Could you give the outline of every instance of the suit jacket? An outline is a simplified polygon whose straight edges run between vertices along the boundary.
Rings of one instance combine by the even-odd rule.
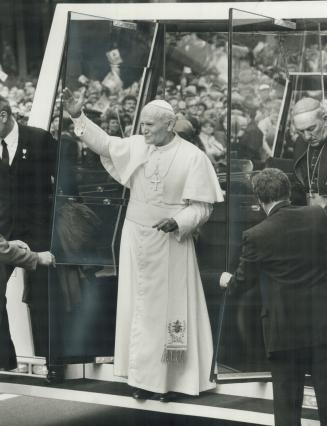
[[[18,145],[10,170],[10,191],[12,198],[11,214],[12,230],[10,237],[13,240],[17,239],[27,242],[32,251],[44,251],[50,248],[50,229],[52,210],[52,182],[51,177],[55,175],[57,145],[49,132],[33,127],[18,125],[19,132]],[[29,258],[20,257],[16,254],[5,261],[13,265],[13,267],[4,265],[0,256],[0,309],[1,351],[2,355],[1,362],[4,366],[13,365],[9,360],[15,358],[13,346],[10,342],[10,334],[7,321],[3,322],[4,315],[6,308],[6,285],[14,266],[21,266],[32,270]],[[45,326],[47,331],[47,320],[48,314],[47,310],[48,296],[47,286],[48,272],[46,268],[30,272],[26,281],[23,300],[35,309],[37,308],[42,314],[42,318],[34,321],[32,317],[32,324],[37,323],[37,327]],[[37,355],[42,356],[48,352],[38,349],[39,343],[35,341]],[[44,347],[48,347],[47,333],[43,333]],[[37,335],[34,324],[33,333]]]
[[[7,241],[0,233],[0,264],[9,264],[14,266],[21,267],[27,269],[35,269],[37,264],[37,253],[21,248],[9,241]]]
[[[9,265],[16,266],[32,270],[36,269],[37,261],[37,254],[31,251],[20,248],[8,241],[0,234],[0,300],[0,316],[2,316],[2,312],[4,307],[5,302],[5,298],[6,284],[8,277],[9,279],[7,269],[4,265]]]
[[[11,166],[15,172],[15,176],[13,192],[15,195],[14,200],[13,215],[14,231],[12,239],[20,239],[27,242],[33,250],[38,251],[48,250],[50,243],[50,228],[52,209],[52,184],[51,177],[55,175],[57,144],[49,132],[36,128],[27,126],[19,125],[19,137],[17,151]]]
[[[13,232],[10,239],[18,239],[27,242],[32,251],[42,251],[49,250],[50,246],[52,207],[52,195],[53,189],[52,178],[55,174],[56,170],[57,144],[48,131],[30,126],[18,125],[19,133],[18,145],[12,164],[14,178],[12,191],[13,195]],[[28,273],[23,296],[23,301],[30,304],[34,303],[42,307],[47,303],[47,270],[44,268]]]
[[[326,211],[319,206],[309,207],[295,207],[286,202],[281,202],[273,208],[268,217],[260,223],[244,232],[243,237],[242,253],[238,267],[230,282],[230,291],[236,291],[245,286],[256,285],[259,277],[262,301],[262,320],[264,339],[267,354],[276,351],[294,349],[327,343],[327,317],[326,313],[327,299],[327,222]]]

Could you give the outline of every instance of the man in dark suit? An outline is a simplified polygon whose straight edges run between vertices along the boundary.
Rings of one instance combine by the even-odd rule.
[[[43,251],[48,249],[50,245],[50,224],[52,207],[52,177],[55,173],[56,157],[56,144],[50,133],[40,129],[18,125],[12,114],[10,106],[7,100],[0,96],[0,233],[7,239],[25,241],[33,251]],[[44,268],[29,274],[24,299],[29,304],[31,315],[33,335],[36,355],[48,357],[48,315],[47,270]],[[3,361],[3,368],[14,368],[16,363]],[[0,282],[2,298],[4,297],[6,288],[6,281]],[[7,266],[8,280],[14,267]],[[11,352],[9,359],[15,359],[15,354]]]
[[[278,169],[266,169],[255,175],[252,181],[254,192],[267,216],[262,222],[244,232],[241,258],[234,275],[224,272],[220,279],[220,287],[228,287],[228,291],[236,291],[260,282],[262,301],[262,323],[266,352],[271,366],[274,400],[275,426],[300,425],[305,373],[311,373],[316,395],[321,425],[327,425],[327,317],[326,313],[327,299],[327,220],[326,211],[320,206],[295,207],[290,204],[290,183],[287,176]]]
[[[6,306],[6,299],[5,295],[6,285],[9,275],[14,267],[18,266],[30,270],[34,270],[37,265],[41,265],[48,266],[52,264],[54,265],[54,256],[49,252],[41,252],[37,253],[30,250],[27,244],[19,240],[13,241],[7,241],[0,233],[0,370],[6,370],[15,368],[17,364],[16,363],[15,351],[13,343],[10,336]]]

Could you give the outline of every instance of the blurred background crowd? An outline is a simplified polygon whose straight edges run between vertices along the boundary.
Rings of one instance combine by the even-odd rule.
[[[228,46],[226,33],[202,33],[169,32],[166,39],[165,80],[160,79],[156,97],[160,99],[164,98],[171,103],[178,117],[176,131],[182,136],[198,146],[206,152],[218,172],[224,171],[226,166],[226,141],[228,89]],[[285,54],[287,58],[287,68],[296,70],[299,52],[295,50],[284,53],[279,40],[270,36],[260,39],[246,38],[233,46],[233,77],[231,131],[231,150],[237,158],[247,158],[254,162],[265,162],[272,154],[273,142],[285,85]],[[111,69],[109,74],[103,79],[94,78],[92,74],[83,73],[78,76],[74,90],[77,97],[83,90],[86,101],[85,108],[88,115],[110,135],[119,136],[129,136],[133,129],[133,122],[140,86],[140,80],[133,81],[126,85],[120,75],[121,63],[114,63],[115,58],[109,58]],[[27,123],[32,105],[38,74],[33,69],[22,78],[19,72],[14,45],[5,40],[2,44],[0,63],[0,94],[8,99],[18,122]],[[305,71],[316,72],[321,64],[324,72],[327,68],[327,44],[324,45],[321,55],[317,43],[313,42],[306,46],[303,56]],[[290,159],[297,135],[290,126],[287,133],[283,156]],[[58,138],[60,110],[60,97],[55,102],[50,131],[54,136]]]

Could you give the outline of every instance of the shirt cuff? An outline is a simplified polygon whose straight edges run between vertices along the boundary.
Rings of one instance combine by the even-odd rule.
[[[84,135],[86,127],[86,117],[82,109],[80,116],[76,118],[73,118],[71,115],[70,117],[74,124],[74,132],[76,136],[80,137]]]

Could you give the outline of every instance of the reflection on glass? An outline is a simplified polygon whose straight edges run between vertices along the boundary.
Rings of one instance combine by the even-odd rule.
[[[111,277],[105,274],[100,274],[100,267],[88,266],[64,266],[60,265],[50,271],[50,280],[51,284],[49,293],[51,305],[50,316],[50,364],[73,362],[92,362],[94,357],[113,355],[117,291],[117,284],[115,277]]]
[[[52,242],[53,248],[56,254],[57,264],[79,264],[112,265],[113,261],[111,251],[111,241],[110,236],[114,234],[119,206],[107,206],[102,199],[95,197],[84,202],[82,198],[77,199],[70,197],[57,197],[56,208],[56,213],[53,228],[53,238]]]

